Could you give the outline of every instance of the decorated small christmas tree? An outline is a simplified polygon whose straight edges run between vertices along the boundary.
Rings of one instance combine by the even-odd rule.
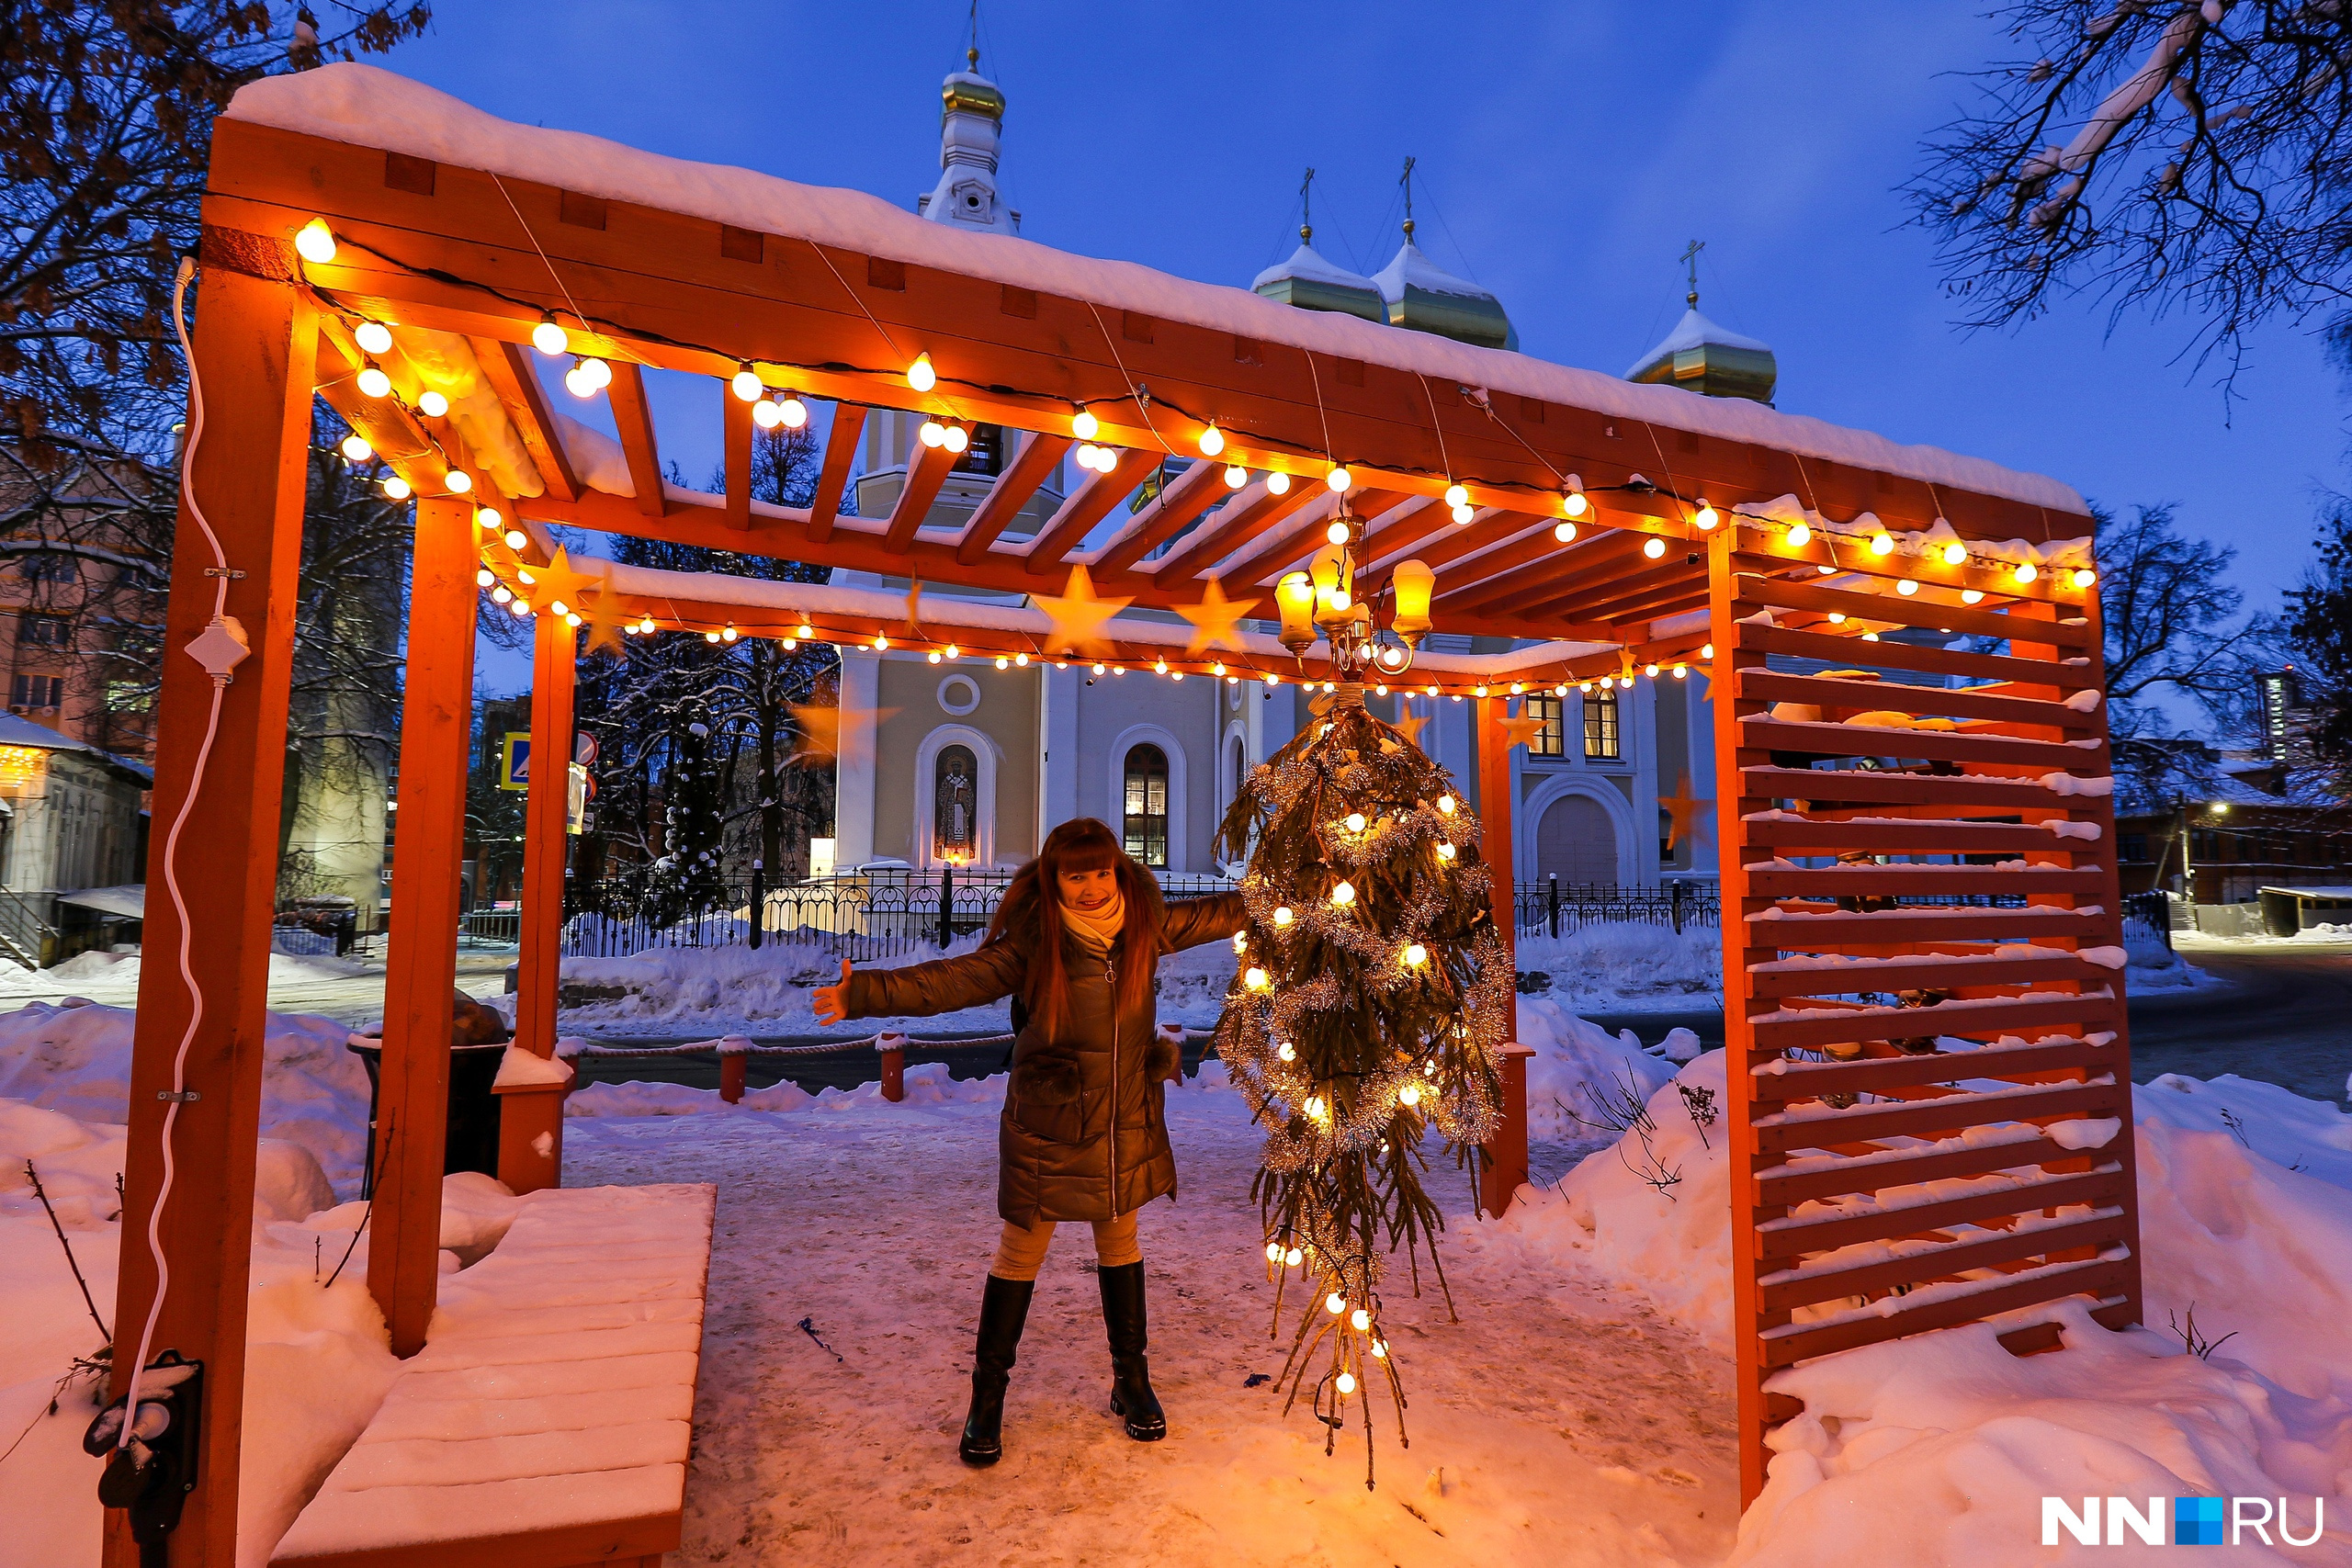
[[[1419,1292],[1419,1255],[1426,1249],[1441,1290],[1435,1242],[1443,1216],[1424,1185],[1431,1134],[1459,1168],[1498,1122],[1498,1050],[1510,1032],[1513,975],[1492,921],[1477,825],[1449,777],[1404,734],[1364,710],[1360,685],[1344,685],[1302,733],[1249,777],[1220,829],[1226,855],[1250,861],[1241,886],[1250,923],[1236,938],[1237,975],[1215,1038],[1217,1051],[1268,1135],[1255,1191],[1263,1213],[1277,1336],[1288,1309],[1298,1314],[1283,1377],[1292,1404],[1304,1391],[1328,1428],[1327,1451],[1353,1408],[1361,1413],[1372,1485],[1371,1385],[1385,1386],[1403,1434],[1404,1392],[1382,1323],[1383,1282],[1399,1249]]]

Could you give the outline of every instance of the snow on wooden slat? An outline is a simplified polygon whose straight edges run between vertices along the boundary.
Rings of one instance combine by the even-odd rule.
[[[1781,654],[1849,666],[1886,668],[2054,686],[2065,692],[2098,689],[2101,682],[2087,663],[2050,663],[2037,660],[1928,648],[1899,641],[1861,642],[1856,637],[1742,622],[1737,625],[1738,647],[1744,651]]]
[[[1788,570],[1788,560],[1750,558],[1742,563],[1735,595],[1736,604],[1843,614],[1859,620],[1912,625],[1929,624],[1959,634],[2001,637],[2030,634],[2041,643],[2079,652],[2096,646],[2086,620],[2031,621],[1992,609],[1900,594],[1894,580],[1857,576],[1788,579],[1761,573]],[[1953,589],[1974,588],[1995,592],[2012,587],[2007,573],[1914,561],[1909,568]]]
[[[2112,978],[2112,969],[2077,954],[2049,949],[2024,953],[1955,956],[1926,954],[1883,959],[1858,959],[1833,964],[1804,960],[1767,962],[1749,965],[1756,996],[1776,998],[1847,995],[1856,991],[1891,992],[1929,987],[1958,991],[1967,987],[2026,985],[2040,981],[2066,980],[2104,984]]]
[[[1991,866],[1916,864],[1866,865],[1812,868],[1769,862],[1746,864],[1750,897],[1888,897],[2043,894],[2096,897],[2109,883],[2101,866],[2090,865],[2072,868],[2007,863]]]
[[[1996,1035],[2080,1023],[2104,1028],[2122,1010],[2120,1001],[2103,992],[2078,996],[2035,992],[2016,998],[1955,998],[1932,1008],[1849,1007],[1831,1004],[1751,1016],[1757,1050],[1816,1049],[1829,1044],[1938,1035]]]
[[[1970,1130],[1960,1137],[1862,1156],[1809,1155],[1758,1170],[1754,1177],[1751,1201],[1759,1207],[1783,1208],[1809,1201],[2006,1170],[2079,1161],[2083,1153],[2059,1145],[2030,1122]]]
[[[1754,1123],[1759,1155],[1784,1155],[1795,1150],[1824,1148],[1894,1136],[1933,1136],[1980,1124],[2029,1120],[2046,1121],[2078,1115],[2110,1116],[2125,1099],[2113,1081],[2101,1080],[2086,1084],[2025,1085],[2001,1090],[1971,1091],[1899,1105],[1870,1104],[1841,1110],[1806,1105],[1758,1116]]]
[[[1759,1280],[1761,1306],[1768,1311],[1806,1306],[1847,1297],[1871,1295],[1903,1286],[1939,1281],[1966,1270],[1993,1268],[2083,1247],[2104,1248],[2122,1239],[2121,1210],[2109,1207],[2081,1217],[1991,1231],[1962,1231],[1951,1240],[1903,1250],[1894,1258],[1838,1265],[1808,1265],[1766,1276]]]
[[[1739,697],[1768,702],[1793,702],[1867,711],[1894,707],[1916,716],[1929,715],[2041,726],[2077,733],[2103,732],[2102,716],[2056,702],[2019,696],[1987,694],[1973,688],[1912,685],[1837,678],[1825,674],[1798,674],[1763,670],[1747,670],[1739,672],[1736,692]]]
[[[1784,1325],[1763,1331],[1765,1363],[1775,1368],[1855,1347],[1988,1318],[1999,1314],[2075,1294],[2089,1295],[2107,1307],[2129,1307],[2118,1295],[2134,1283],[2137,1271],[2128,1258],[2103,1258],[2052,1264],[1996,1280],[1935,1286],[1900,1297],[1889,1297],[1845,1316],[1819,1324]],[[2124,1314],[2109,1326],[2133,1320]]]
[[[1882,1093],[1901,1088],[1992,1078],[2013,1078],[2075,1068],[2108,1066],[2113,1053],[2076,1038],[2026,1044],[1991,1046],[1973,1051],[1939,1053],[1933,1055],[1873,1056],[1851,1063],[1801,1063],[1776,1056],[1754,1068],[1754,1099],[1759,1105],[1791,1103],[1828,1094]]]
[[[2017,739],[1948,730],[1782,720],[1758,716],[1741,720],[1742,747],[1829,757],[1904,757],[1987,765],[2028,767],[2089,776],[2108,774],[2111,767],[2104,738],[2065,742]]]
[[[1990,1181],[1973,1191],[1955,1196],[1927,1195],[1894,1204],[1866,1203],[1821,1215],[1769,1220],[1757,1227],[1760,1258],[1783,1261],[1854,1245],[1933,1232],[1951,1225],[1974,1224],[2069,1205],[2107,1205],[2120,1201],[2123,1192],[2120,1168],[2109,1160],[2088,1172],[2049,1174],[2028,1179]]]

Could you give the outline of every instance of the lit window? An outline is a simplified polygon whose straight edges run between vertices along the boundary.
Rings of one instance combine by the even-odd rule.
[[[1621,757],[1620,711],[1616,693],[1612,692],[1586,694],[1583,698],[1584,754],[1588,759],[1614,761]]]
[[[1557,696],[1530,695],[1524,699],[1524,716],[1540,720],[1543,727],[1527,745],[1529,756],[1556,758],[1565,756],[1564,701]]]
[[[1164,868],[1168,863],[1168,807],[1169,763],[1159,747],[1146,744],[1130,749],[1124,768],[1123,835],[1125,852],[1145,865]]]

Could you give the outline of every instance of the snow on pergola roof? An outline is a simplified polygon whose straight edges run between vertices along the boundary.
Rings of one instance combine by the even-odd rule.
[[[324,307],[322,391],[424,496],[459,466],[527,525],[556,523],[1016,594],[1059,593],[1073,566],[1085,566],[1098,593],[1149,609],[1193,604],[1209,578],[1270,609],[1272,585],[1310,556],[1342,503],[1320,483],[1335,462],[1354,476],[1345,506],[1364,524],[1357,597],[1375,598],[1397,562],[1416,558],[1435,570],[1434,629],[1549,642],[1559,676],[1601,672],[1615,648],[1671,659],[1699,648],[1708,590],[1698,547],[1709,526],[1744,512],[1796,570],[1845,561],[1864,537],[1887,531],[1921,559],[1931,603],[2006,587],[2002,567],[2090,533],[2082,498],[2057,480],[1739,400],[1704,398],[1059,251],[1014,237],[958,231],[868,196],[651,154],[583,134],[512,124],[381,69],[339,63],[247,85],[220,122],[207,209],[207,264],[303,282]],[[729,377],[748,365],[766,387],[834,402],[818,495],[807,508],[763,504],[750,497],[751,408],[715,387],[729,463],[723,496],[665,485],[643,367]],[[930,513],[956,458],[944,448],[919,448],[888,519],[841,514],[858,434],[873,408],[1023,434],[969,518],[942,527]],[[546,398],[523,342],[546,316],[615,370],[609,396],[621,451],[589,451]],[[1116,460],[1083,479],[1034,535],[1007,535],[1074,446],[1081,410]],[[353,389],[366,356],[351,335],[364,319],[391,326],[393,397],[370,399]],[[331,262],[299,261],[289,241],[315,217],[338,238]],[[1129,499],[1170,457],[1196,460],[1145,502]],[[1944,570],[1927,540],[1970,540],[1971,558]],[[424,389],[450,399],[447,421],[415,414]],[[918,391],[907,373],[921,354],[938,384]],[[1212,423],[1226,445],[1216,462],[1198,462]],[[1812,546],[1787,545],[1795,517],[1812,519]],[[1450,483],[1468,491],[1467,523],[1443,499]]]

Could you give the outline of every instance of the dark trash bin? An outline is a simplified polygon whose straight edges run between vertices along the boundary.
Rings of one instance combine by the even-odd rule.
[[[492,1089],[510,1032],[498,1014],[460,992],[454,1001],[444,1168],[445,1174],[470,1171],[497,1176],[502,1103]],[[377,1127],[380,1097],[381,1040],[355,1035],[345,1046],[363,1062],[370,1082],[369,1132],[364,1192],[372,1196]]]

